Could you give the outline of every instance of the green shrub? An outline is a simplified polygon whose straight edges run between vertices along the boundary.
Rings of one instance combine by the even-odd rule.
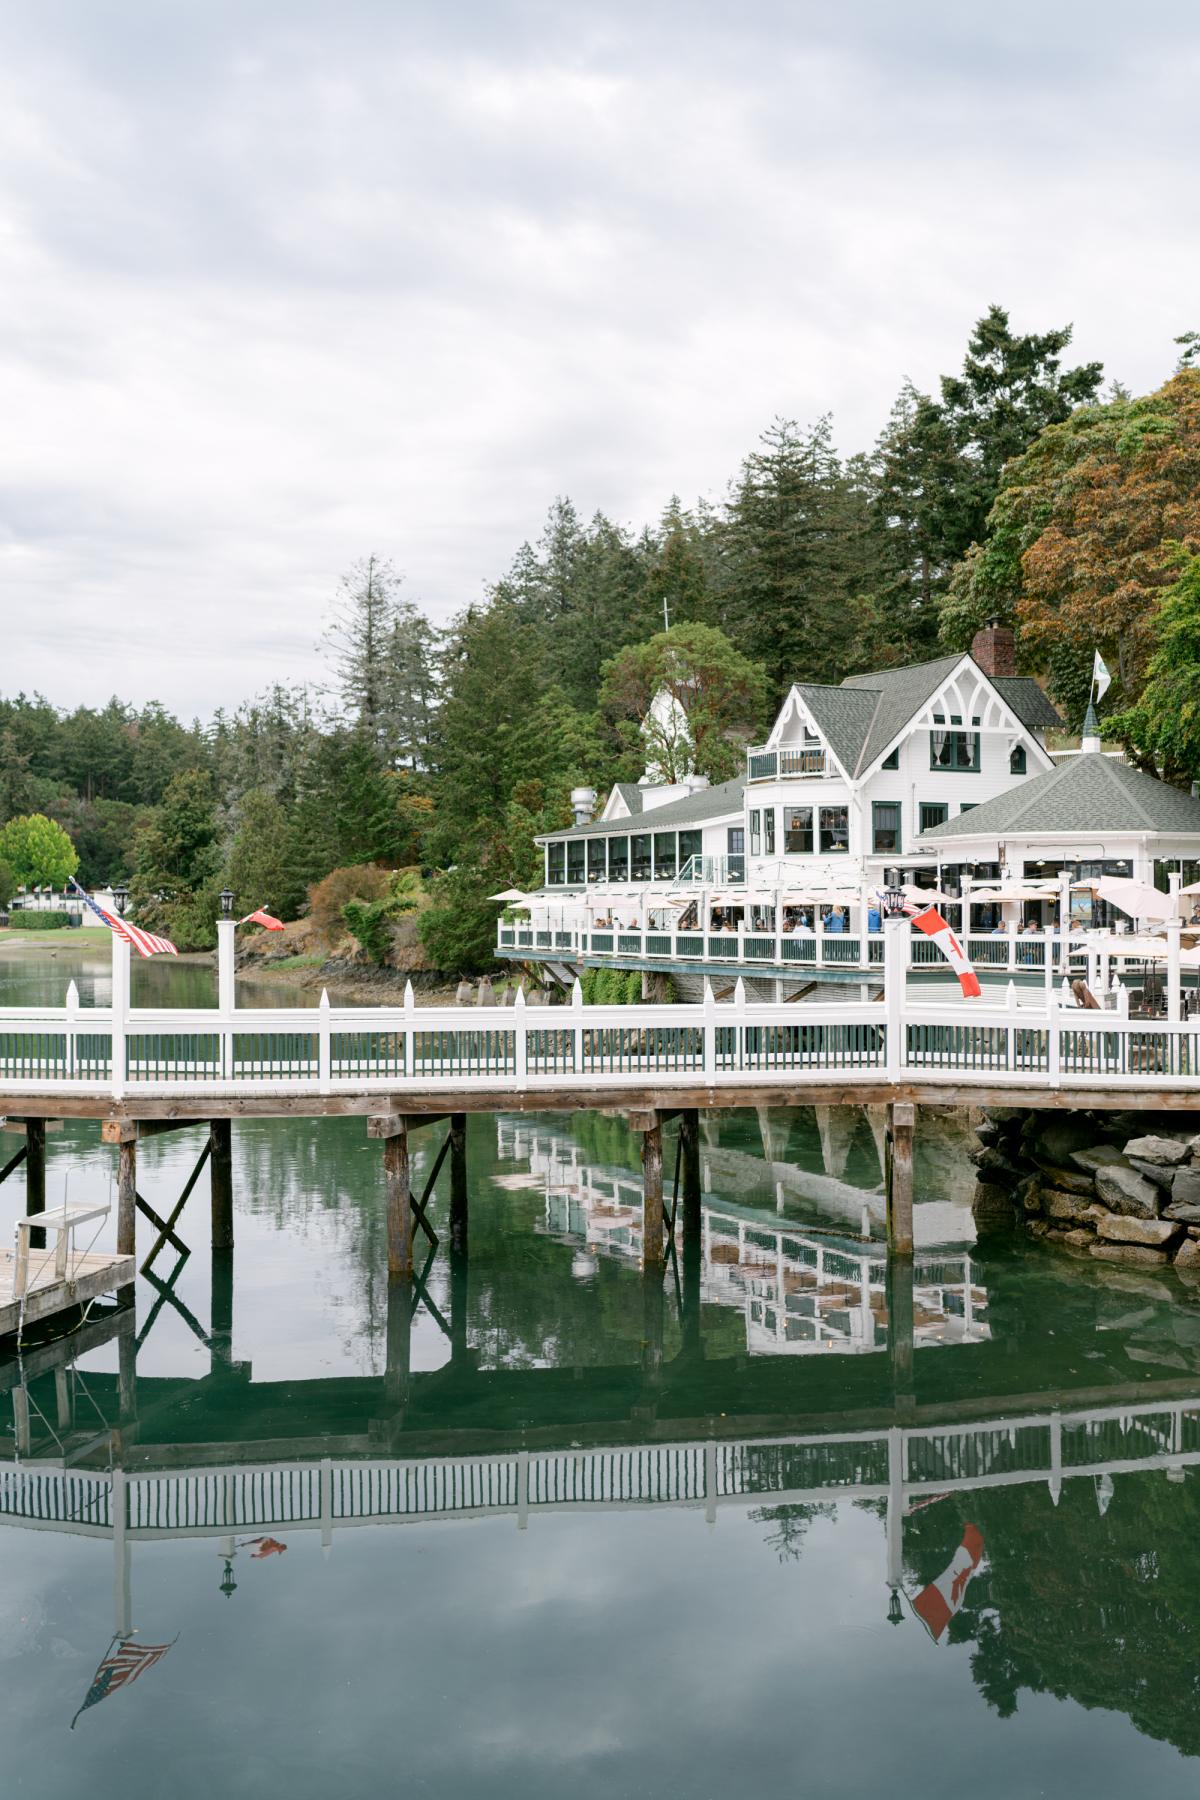
[[[13,912],[10,916],[10,928],[18,930],[37,931],[62,929],[69,928],[70,916],[67,912],[30,910]]]
[[[580,979],[580,983],[583,1001],[585,1005],[593,1005],[597,1003],[596,998],[597,979],[600,973],[597,969],[588,967],[584,970]]]
[[[18,885],[15,872],[9,863],[0,858],[0,908],[6,908]]]
[[[379,898],[369,901],[354,899],[342,906],[342,919],[370,960],[381,967],[386,961],[391,945],[391,923],[403,914],[417,910],[421,897],[419,877],[411,871],[389,875],[385,893]]]
[[[628,1005],[640,1004],[642,1000],[642,974],[637,971],[628,971],[623,980],[623,1002]]]

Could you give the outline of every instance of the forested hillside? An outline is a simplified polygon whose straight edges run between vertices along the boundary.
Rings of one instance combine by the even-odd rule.
[[[1117,675],[1107,707],[1139,761],[1181,780],[1200,772],[1200,733],[1190,722],[1199,672],[1200,386],[1196,334],[1186,334],[1177,371],[1154,396],[1101,395],[1101,365],[1068,366],[1069,327],[1021,337],[994,306],[972,333],[961,368],[932,395],[903,388],[872,450],[840,458],[831,421],[770,423],[717,504],[668,499],[657,521],[635,528],[556,499],[539,537],[441,632],[412,603],[394,566],[371,555],[346,575],[323,636],[328,680],[322,690],[278,687],[208,721],[183,723],[154,705],[137,710],[117,700],[65,714],[41,696],[0,699],[0,820],[41,812],[66,828],[88,884],[128,879],[141,914],[188,944],[209,942],[220,887],[294,918],[313,883],[344,867],[424,868],[432,899],[420,921],[430,955],[448,971],[485,962],[494,919],[489,892],[537,879],[532,833],[567,822],[570,786],[638,777],[645,757],[637,725],[655,687],[678,683],[696,728],[700,768],[719,779],[738,766],[737,746],[764,725],[791,680],[825,681],[966,646],[979,622],[995,614],[1016,626],[1023,667],[1045,675],[1066,716],[1079,723],[1096,646]],[[1155,693],[1173,694],[1169,742]]]

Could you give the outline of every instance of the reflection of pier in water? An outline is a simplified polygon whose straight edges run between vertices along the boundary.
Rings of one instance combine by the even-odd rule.
[[[815,1351],[871,1352],[887,1346],[888,1308],[887,1250],[882,1243],[816,1236],[797,1226],[782,1226],[703,1196],[700,1300],[744,1313],[747,1349],[752,1353],[801,1355]],[[498,1149],[504,1160],[528,1162],[531,1180],[544,1191],[546,1228],[551,1234],[580,1247],[575,1266],[581,1276],[592,1272],[596,1251],[641,1264],[643,1207],[640,1178],[617,1167],[593,1165],[573,1138],[522,1120],[498,1120]],[[986,1293],[975,1278],[969,1253],[917,1254],[914,1265],[912,1347],[980,1342],[990,1337]],[[845,1189],[846,1184],[825,1178],[827,1185]],[[762,1173],[765,1165],[743,1156]]]
[[[319,1456],[288,1457],[273,1440],[185,1445],[149,1442],[155,1406],[139,1421],[132,1361],[133,1315],[127,1310],[88,1326],[84,1348],[116,1335],[121,1351],[121,1377],[81,1376],[68,1362],[77,1351],[66,1341],[44,1347],[23,1373],[10,1365],[1,1378],[12,1391],[17,1457],[0,1461],[0,1525],[103,1540],[112,1546],[117,1635],[132,1631],[132,1552],[136,1543],[209,1538],[229,1562],[243,1533],[315,1533],[327,1549],[343,1529],[508,1516],[523,1530],[547,1513],[679,1509],[715,1522],[728,1506],[810,1506],[840,1500],[880,1503],[885,1521],[885,1582],[895,1593],[905,1586],[903,1520],[923,1503],[949,1494],[1044,1483],[1056,1505],[1066,1481],[1087,1478],[1103,1511],[1116,1475],[1160,1470],[1171,1481],[1200,1463],[1200,1394],[1194,1380],[1115,1385],[1083,1403],[1026,1407],[981,1399],[972,1418],[962,1418],[962,1402],[915,1408],[909,1399],[867,1425],[845,1416],[831,1428],[742,1436],[737,1418],[722,1421],[724,1435],[529,1448],[521,1430],[507,1448],[458,1454],[380,1454],[374,1431]],[[205,1384],[150,1379],[141,1386],[173,1391]],[[175,1410],[164,1394],[161,1414]]]

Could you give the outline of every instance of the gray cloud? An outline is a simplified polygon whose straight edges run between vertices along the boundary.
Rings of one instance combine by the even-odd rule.
[[[958,363],[971,321],[995,298],[1031,329],[1074,319],[1077,351],[1138,388],[1165,377],[1200,274],[1190,212],[1200,31],[1190,10],[919,4],[680,6],[420,5],[215,0],[175,5],[12,4],[0,22],[0,651],[0,691],[36,686],[69,703],[121,692],[204,714],[274,679],[311,676],[322,613],[346,564],[373,548],[407,570],[410,591],[442,619],[481,591],[560,492],[638,525],[672,493],[717,495],[770,416],[831,411],[846,450],[869,444],[906,374],[925,386]]]

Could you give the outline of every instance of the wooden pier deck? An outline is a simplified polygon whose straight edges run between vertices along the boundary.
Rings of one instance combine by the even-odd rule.
[[[135,1281],[136,1261],[133,1256],[119,1256],[107,1250],[76,1255],[66,1278],[56,1273],[54,1251],[31,1251],[23,1318],[21,1300],[14,1295],[17,1259],[15,1251],[0,1252],[0,1338],[16,1332],[22,1324],[27,1326],[83,1304],[96,1297],[115,1292]]]

